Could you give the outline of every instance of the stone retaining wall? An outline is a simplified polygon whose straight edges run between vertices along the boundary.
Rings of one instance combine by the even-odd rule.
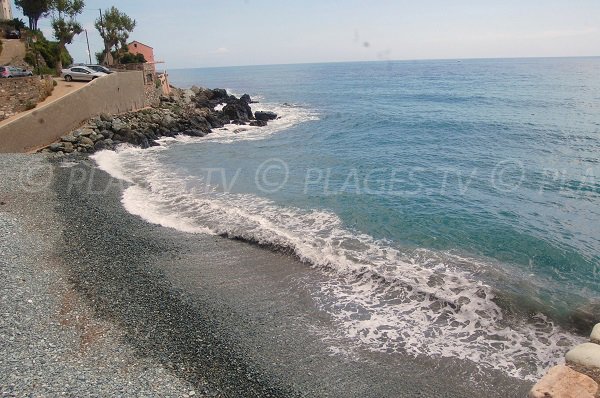
[[[22,116],[15,119],[0,127],[0,153],[10,153],[29,152],[48,145],[57,140],[63,135],[77,128],[90,118],[103,114],[117,114],[139,109],[145,107],[145,97],[143,76],[141,72],[120,72],[108,75],[90,82],[84,87]]]
[[[54,81],[50,76],[44,77],[32,76],[34,77],[14,78],[6,78],[0,79],[0,121],[26,110],[31,109],[51,94],[54,86]]]

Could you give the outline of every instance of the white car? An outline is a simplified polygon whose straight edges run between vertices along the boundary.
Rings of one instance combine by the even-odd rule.
[[[84,66],[75,66],[66,69],[62,69],[61,76],[67,81],[79,80],[86,81],[90,81],[95,79],[106,75],[106,73],[98,72]]]

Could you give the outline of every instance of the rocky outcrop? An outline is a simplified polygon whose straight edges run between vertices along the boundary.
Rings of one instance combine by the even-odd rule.
[[[223,89],[209,89],[194,87],[188,91],[174,90],[174,94],[169,97],[162,97],[159,106],[116,116],[104,115],[91,119],[83,127],[61,137],[60,141],[49,146],[41,151],[61,154],[80,153],[91,153],[104,149],[113,149],[117,144],[127,143],[145,148],[157,145],[156,140],[162,137],[172,137],[179,134],[196,137],[202,137],[211,133],[213,128],[221,128],[230,123],[243,125],[249,123],[253,126],[262,127],[267,125],[267,120],[256,120],[249,103],[253,103],[249,95],[245,94],[240,98],[230,95]],[[216,110],[217,106],[225,104],[222,109]]]
[[[593,329],[593,330],[590,337],[590,341],[597,344],[600,344],[600,324],[597,324]]]
[[[595,398],[598,391],[598,386],[596,382],[589,377],[575,371],[564,365],[560,365],[550,369],[546,375],[536,384],[529,394],[529,398]]]
[[[600,323],[594,327],[590,338],[591,342],[582,344],[569,351],[566,355],[566,366],[558,366],[550,370],[534,387],[529,394],[529,398],[600,398],[600,346],[598,343],[598,333],[600,333]]]
[[[268,121],[277,119],[278,115],[276,113],[264,111],[257,111],[255,114],[255,118],[260,121]]]
[[[592,343],[584,343],[574,348],[567,353],[565,358],[566,358],[567,363],[571,363],[573,364],[591,368],[596,368],[600,369],[600,345]]]

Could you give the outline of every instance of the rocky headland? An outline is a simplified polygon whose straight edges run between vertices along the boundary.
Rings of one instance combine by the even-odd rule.
[[[193,87],[187,90],[172,88],[172,95],[161,97],[159,106],[118,115],[108,115],[104,114],[89,120],[81,127],[61,137],[59,141],[44,148],[40,152],[52,152],[58,155],[90,153],[106,149],[114,149],[117,145],[125,143],[145,148],[159,145],[156,141],[161,138],[182,135],[197,137],[202,137],[229,124],[240,125],[239,129],[233,132],[242,130],[244,125],[255,127],[263,127],[279,116],[275,113],[266,111],[253,111],[250,104],[256,104],[247,93],[238,98],[229,94],[223,89],[210,89]]]

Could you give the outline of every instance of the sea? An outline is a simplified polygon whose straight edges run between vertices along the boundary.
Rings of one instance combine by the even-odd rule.
[[[234,95],[250,94],[254,111],[273,111],[279,116],[266,127],[230,125],[202,138],[179,137],[160,140],[160,146],[145,150],[127,146],[93,155],[100,168],[129,183],[121,198],[125,209],[149,222],[193,234],[209,234],[241,240],[295,257],[319,277],[319,285],[311,288],[314,306],[335,321],[340,339],[371,351],[461,359],[526,380],[534,380],[561,360],[568,349],[585,340],[594,323],[600,321],[600,57],[578,58],[391,61],[182,69],[168,71],[172,85],[184,88],[195,86],[226,89]]]

